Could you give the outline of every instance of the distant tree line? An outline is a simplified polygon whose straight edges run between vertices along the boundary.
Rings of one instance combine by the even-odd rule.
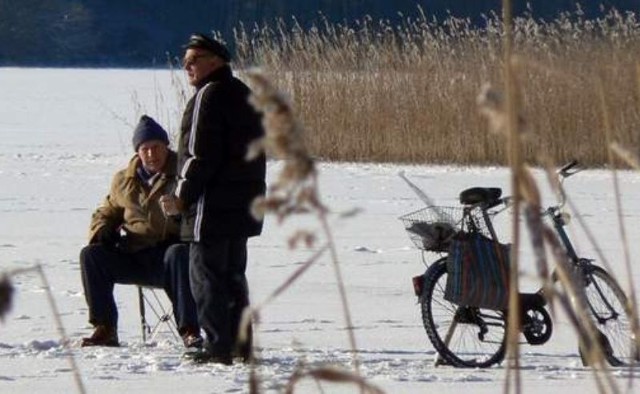
[[[501,0],[294,0],[134,0],[0,0],[0,66],[88,66],[165,67],[169,56],[180,55],[182,44],[192,31],[219,32],[229,43],[233,43],[233,30],[241,24],[249,28],[255,24],[273,23],[277,17],[290,22],[295,18],[297,22],[306,27],[326,21],[333,23],[351,23],[367,15],[374,19],[400,20],[404,17],[418,14],[419,6],[429,18],[443,19],[450,15],[471,18],[478,23],[482,23],[481,13],[500,12]],[[601,7],[637,12],[640,8],[640,0],[583,0],[582,8],[587,15],[601,12]],[[530,1],[535,17],[549,18],[561,11],[576,10],[575,0]],[[527,12],[527,1],[513,0],[515,14]]]

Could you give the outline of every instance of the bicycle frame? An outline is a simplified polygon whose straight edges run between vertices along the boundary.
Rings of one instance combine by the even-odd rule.
[[[578,264],[582,259],[578,256],[568,235],[564,228],[567,222],[563,214],[562,209],[566,202],[566,196],[562,184],[565,179],[581,170],[575,166],[578,164],[575,160],[568,164],[558,171],[558,175],[560,178],[560,200],[557,205],[551,206],[542,212],[542,216],[550,216],[554,229],[566,251],[567,256],[573,264]],[[472,226],[477,226],[473,222],[470,212],[474,209],[480,209],[484,223],[492,239],[497,242],[499,241],[491,219],[491,216],[499,212],[490,213],[489,210],[501,204],[508,206],[512,197],[507,196],[487,203],[480,203],[465,207],[465,212],[463,221],[467,221]]]
[[[561,212],[559,207],[550,207],[545,211],[544,215],[551,217],[553,227],[561,242],[565,248],[567,256],[574,264],[580,260],[567,233],[564,228],[566,221],[563,216]]]

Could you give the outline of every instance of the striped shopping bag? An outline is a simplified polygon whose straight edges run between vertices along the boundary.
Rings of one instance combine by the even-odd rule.
[[[460,235],[451,243],[447,260],[447,279],[445,291],[445,299],[459,305],[485,308],[496,310],[504,310],[508,307],[509,287],[509,246],[492,240],[479,233],[466,233]]]

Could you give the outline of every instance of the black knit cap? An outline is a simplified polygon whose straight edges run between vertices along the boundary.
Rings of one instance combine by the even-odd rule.
[[[158,140],[163,142],[168,145],[169,143],[168,133],[153,119],[146,115],[142,115],[139,122],[133,132],[132,143],[135,151],[137,151],[140,145],[145,142],[153,140]]]
[[[226,62],[229,62],[231,59],[231,54],[225,45],[220,42],[201,33],[195,33],[190,36],[189,40],[183,47],[184,49],[195,48],[202,49],[210,52],[219,57]]]

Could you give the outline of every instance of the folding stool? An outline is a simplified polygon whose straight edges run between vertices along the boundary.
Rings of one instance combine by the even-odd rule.
[[[155,292],[162,289],[145,286],[138,286],[138,299],[143,343],[147,344],[155,339],[160,332],[167,331],[171,333],[176,340],[180,340],[176,324],[173,315],[171,306],[166,306],[166,296],[164,299]],[[147,308],[153,312],[156,320],[153,323],[148,321],[146,315]],[[162,330],[163,326],[166,329]]]

